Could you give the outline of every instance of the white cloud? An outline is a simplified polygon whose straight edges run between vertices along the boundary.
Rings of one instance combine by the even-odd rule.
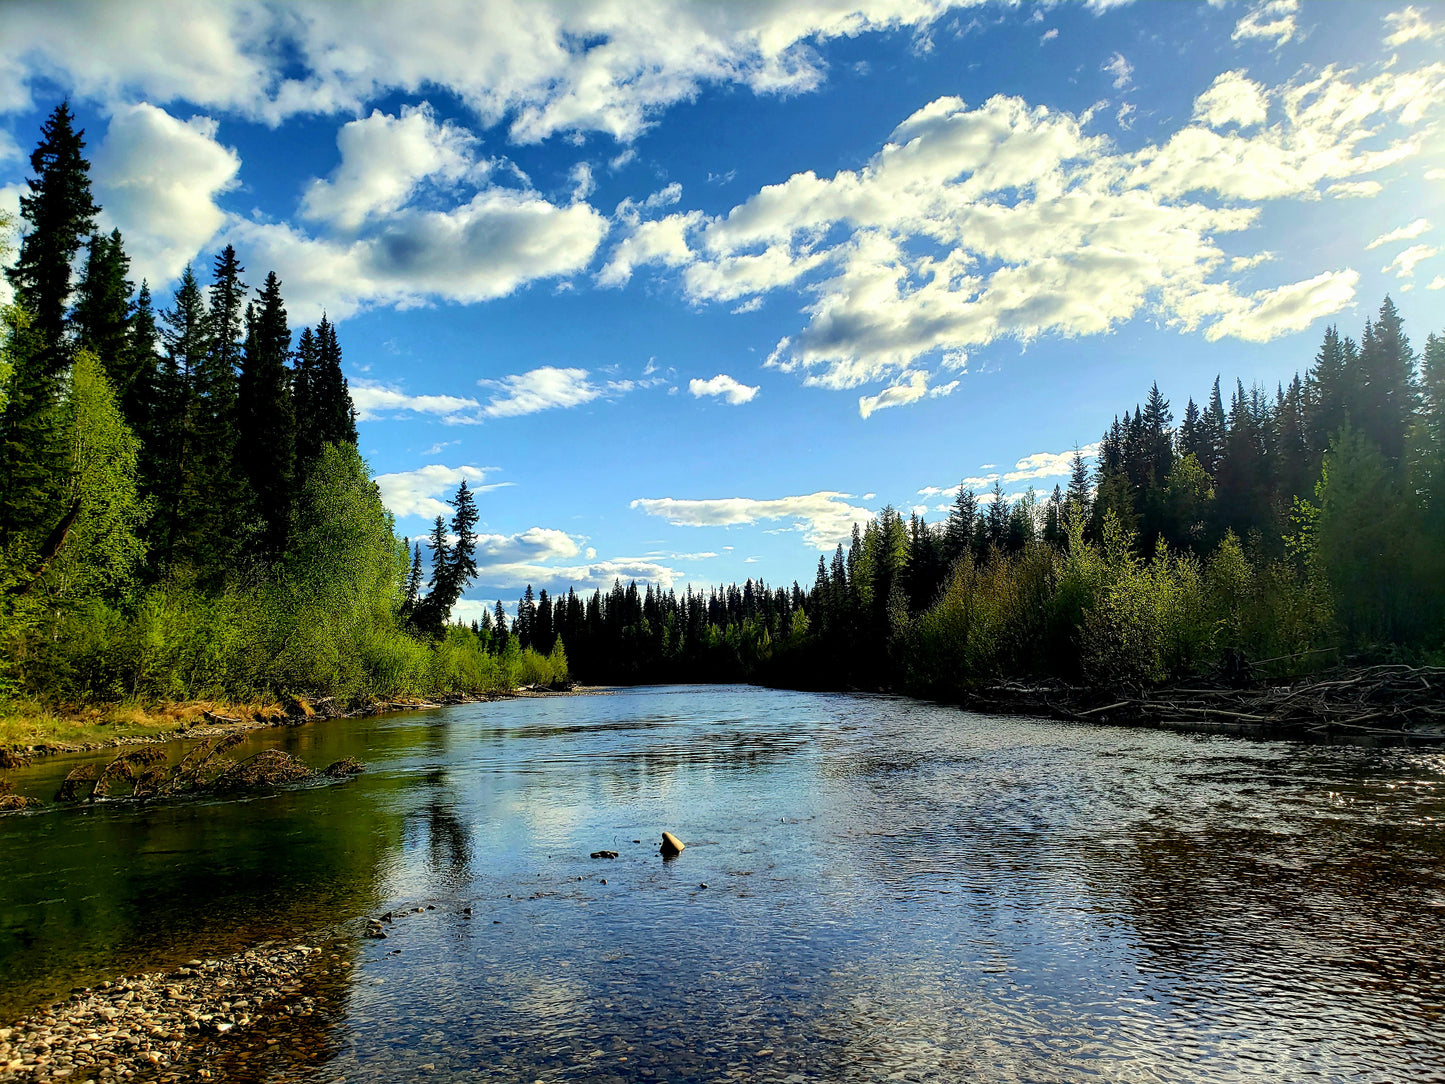
[[[950,395],[960,385],[957,380],[929,389],[927,373],[915,370],[900,373],[900,383],[884,389],[874,396],[859,396],[858,405],[860,417],[865,420],[878,410],[911,404],[925,397],[936,398]]]
[[[482,410],[489,417],[510,417],[530,414],[549,409],[578,406],[605,396],[619,394],[632,389],[630,381],[614,381],[595,384],[586,369],[545,366],[520,374],[510,375],[497,380],[478,381],[483,386],[497,386],[500,390]]]
[[[740,85],[760,94],[799,93],[819,86],[826,71],[815,46],[831,39],[890,29],[924,30],[955,4],[949,0],[858,0],[852,3],[678,3],[627,5],[598,0],[529,0],[525,3],[457,4],[442,0],[368,6],[363,13],[346,4],[244,5],[218,0],[160,0],[136,9],[107,2],[76,6],[11,0],[0,45],[0,109],[27,107],[32,83],[49,79],[79,96],[109,104],[137,95],[159,102],[185,100],[206,108],[230,110],[272,123],[295,114],[362,114],[364,104],[392,95],[440,88],[459,98],[487,126],[507,119],[513,140],[533,143],[559,132],[601,131],[626,142],[641,133],[668,106],[695,98],[704,85]]]
[[[448,420],[461,420],[480,408],[476,399],[444,395],[410,395],[398,388],[367,381],[353,381],[350,386],[351,398],[358,412],[358,421],[374,420],[392,411],[439,415]]]
[[[1350,184],[1419,153],[1416,134],[1445,98],[1445,64],[1363,78],[1331,68],[1270,88],[1229,72],[1200,94],[1192,120],[1159,142],[1125,152],[1105,137],[1089,134],[1080,118],[1002,95],[971,107],[956,98],[938,98],[906,119],[865,166],[823,177],[807,171],[766,186],[722,216],[683,212],[639,224],[614,248],[608,272],[618,281],[645,262],[680,268],[683,290],[692,301],[732,300],[790,288],[809,295],[804,328],[780,341],[764,365],[802,375],[806,383],[844,390],[877,383],[864,400],[893,401],[911,396],[928,357],[947,358],[1007,336],[1025,343],[1046,333],[1068,337],[1106,333],[1141,313],[1182,331],[1255,340],[1288,333],[1349,304],[1359,276],[1348,268],[1248,292],[1234,279],[1267,259],[1266,252],[1224,252],[1222,237],[1254,230],[1266,200],[1317,198],[1325,185]]]
[[[1114,89],[1122,89],[1128,88],[1132,81],[1133,67],[1120,53],[1116,52],[1101,67],[1101,71],[1112,77]]]
[[[134,278],[159,286],[174,279],[220,230],[226,217],[215,201],[218,195],[234,187],[241,162],[237,152],[216,142],[217,122],[202,115],[183,122],[154,105],[141,104],[119,108],[112,116],[105,136],[95,151],[93,166],[98,202],[102,203],[104,224],[118,227],[124,236]]]
[[[1218,129],[1230,124],[1245,128],[1265,123],[1267,115],[1267,100],[1262,85],[1247,78],[1243,71],[1229,71],[1218,76],[1211,85],[1194,103],[1194,117],[1211,127]]]
[[[1409,247],[1395,256],[1393,260],[1381,270],[1385,273],[1396,272],[1398,277],[1402,279],[1412,277],[1418,264],[1439,254],[1440,248],[1422,244],[1418,244]]]
[[[286,224],[236,220],[231,229],[246,265],[275,269],[285,284],[288,308],[298,323],[317,319],[324,306],[335,320],[378,304],[412,308],[433,298],[466,303],[505,297],[533,281],[570,275],[586,267],[607,229],[606,220],[585,202],[559,207],[531,192],[492,187],[479,191],[471,200],[444,212],[406,208],[378,220],[372,233],[355,240],[316,239]]]
[[[1051,28],[1038,38],[1040,45],[1058,38],[1059,32],[1057,28]]]
[[[736,498],[692,500],[668,498],[636,499],[630,506],[647,514],[664,518],[673,525],[701,527],[721,527],[753,524],[767,520],[792,520],[794,529],[802,532],[808,545],[821,550],[830,550],[850,537],[852,525],[868,521],[874,515],[869,510],[847,504],[848,493],[821,491],[808,495],[767,500]]]
[[[1340,182],[1331,184],[1326,188],[1326,193],[1333,198],[1372,198],[1376,196],[1383,190],[1383,186],[1380,182],[1371,180],[1360,181]]]
[[[1295,19],[1295,14],[1298,10],[1298,0],[1266,0],[1255,5],[1236,25],[1231,38],[1236,41],[1251,39],[1272,40],[1276,47],[1283,45],[1295,36],[1298,28]]]
[[[648,209],[655,209],[675,205],[681,200],[682,188],[679,182],[672,182],[663,188],[649,195],[643,202],[642,206]]]
[[[1445,26],[1431,23],[1424,18],[1424,13],[1413,6],[1408,6],[1400,11],[1389,13],[1382,18],[1390,31],[1383,41],[1388,46],[1394,48],[1412,41],[1426,41],[1431,40],[1445,32]]]
[[[730,404],[735,406],[750,402],[760,390],[760,386],[748,386],[725,374],[720,374],[708,380],[690,379],[689,390],[694,397],[713,396],[723,398]]]
[[[342,159],[329,180],[314,179],[304,195],[301,211],[306,218],[325,221],[347,231],[354,231],[375,214],[392,212],[403,206],[424,179],[433,178],[455,184],[473,167],[473,135],[451,123],[438,124],[429,105],[402,108],[400,116],[391,116],[374,109],[369,117],[348,122],[338,132],[337,143]]]
[[[437,464],[408,471],[377,475],[374,480],[379,490],[383,504],[398,519],[413,515],[431,519],[438,515],[449,517],[454,510],[438,498],[451,495],[464,479],[473,492],[482,492],[512,483],[483,484],[488,472],[494,472],[499,468],[470,466],[449,467]]]
[[[1366,245],[1366,250],[1372,250],[1390,243],[1405,240],[1412,240],[1421,236],[1432,228],[1428,220],[1422,217],[1416,219],[1407,225],[1395,229],[1379,235]]]
[[[1011,483],[1029,479],[1063,477],[1071,474],[1075,452],[1071,450],[1055,453],[1043,452],[1030,454],[1019,459],[1012,470],[1002,475],[1002,482]],[[1099,451],[1099,444],[1094,442],[1077,450],[1084,459],[1095,458]]]
[[[1206,339],[1213,341],[1228,336],[1251,342],[1266,342],[1284,333],[1303,330],[1318,317],[1338,312],[1353,300],[1360,275],[1352,270],[1325,272],[1310,279],[1258,292],[1247,299],[1238,299],[1206,332]]]
[[[1426,289],[1433,290],[1439,290],[1445,287],[1445,275],[1441,275],[1436,277],[1427,285]]]

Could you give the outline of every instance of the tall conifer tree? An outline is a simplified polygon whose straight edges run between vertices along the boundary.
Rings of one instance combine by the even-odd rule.
[[[91,234],[99,208],[90,195],[89,162],[83,157],[84,133],[75,129],[68,102],[63,102],[51,113],[42,130],[42,139],[29,160],[35,176],[28,180],[28,193],[20,198],[20,211],[30,228],[22,239],[17,263],[7,273],[19,304],[31,313],[34,325],[48,345],[60,345],[72,287],[72,264],[86,238]],[[48,363],[54,372],[65,365],[64,351],[51,353]]]
[[[274,272],[268,274],[251,317],[238,385],[237,412],[237,457],[251,488],[259,529],[254,551],[264,559],[273,560],[285,551],[294,499],[295,467],[295,425],[288,364],[291,338],[279,280]]]

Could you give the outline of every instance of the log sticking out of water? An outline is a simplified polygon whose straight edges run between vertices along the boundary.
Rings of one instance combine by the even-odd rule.
[[[1149,725],[1215,723],[1276,733],[1306,736],[1363,735],[1402,737],[1422,741],[1445,741],[1445,667],[1385,664],[1367,667],[1335,670],[1290,684],[1239,688],[1222,681],[1199,680],[1121,693],[1117,688],[1104,693],[1057,684],[1030,686],[1012,682],[988,687],[967,698],[964,705],[975,710],[1040,714],[1070,720]]]

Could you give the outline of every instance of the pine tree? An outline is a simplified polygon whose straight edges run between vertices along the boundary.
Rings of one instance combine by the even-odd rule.
[[[947,566],[951,567],[963,557],[971,552],[976,530],[978,511],[977,499],[972,489],[961,484],[958,490],[945,527],[945,550]]]
[[[521,648],[526,649],[534,646],[536,606],[532,585],[527,584],[523,595],[519,602],[518,613],[514,626],[514,630]]]
[[[135,360],[129,348],[132,313],[130,297],[134,289],[128,277],[129,263],[119,229],[108,235],[92,235],[85,267],[76,289],[76,299],[71,318],[77,346],[91,350],[102,362],[111,391],[124,403],[136,376],[131,366]]]
[[[154,428],[160,393],[159,347],[161,342],[148,283],[143,280],[138,293],[130,323],[130,332],[126,348],[130,357],[128,365],[132,380],[121,398],[121,408],[129,425],[142,442],[141,484],[144,490],[146,477],[144,465],[147,445],[155,439]]]
[[[412,562],[404,584],[403,599],[400,609],[401,616],[407,617],[412,613],[418,602],[423,581],[423,576],[420,547],[420,543],[414,543]]]
[[[278,278],[272,271],[259,294],[259,308],[251,312],[238,387],[237,416],[237,455],[253,495],[260,529],[255,542],[255,555],[272,561],[285,551],[294,500],[295,466],[295,423],[287,362],[290,352],[291,338]]]
[[[498,599],[496,603],[493,618],[492,647],[493,653],[499,655],[505,650],[509,637],[508,623],[502,601]]]
[[[65,318],[71,292],[72,264],[86,238],[92,233],[99,208],[93,201],[90,188],[89,163],[84,157],[84,132],[75,130],[68,102],[62,102],[51,114],[43,128],[41,141],[29,159],[35,176],[28,180],[28,193],[20,198],[20,212],[31,228],[22,240],[17,262],[7,273],[19,304],[32,315],[34,326],[47,346],[58,347],[63,337]],[[66,353],[54,349],[46,360],[52,372],[58,372],[66,363]]]
[[[474,497],[463,479],[452,502],[454,513],[451,523],[451,533],[457,537],[451,552],[451,582],[449,586],[453,604],[476,576],[475,551],[476,540],[475,528],[479,518]]]
[[[1362,434],[1378,446],[1390,466],[1398,467],[1404,462],[1407,436],[1413,426],[1418,406],[1414,374],[1415,359],[1403,330],[1403,323],[1391,299],[1386,295],[1375,322],[1367,325],[1360,351],[1359,362],[1365,388],[1357,424]]]
[[[67,470],[67,449],[64,437],[63,397],[60,378],[49,363],[53,351],[23,309],[12,305],[3,312],[4,329],[0,339],[10,371],[5,404],[0,414],[0,552],[14,544],[38,546],[67,515],[64,493]]]
[[[1091,488],[1088,471],[1080,449],[1076,444],[1071,463],[1070,479],[1065,499],[1066,508],[1081,523],[1087,523],[1091,514]]]
[[[245,330],[246,284],[239,278],[244,271],[229,245],[215,259],[209,289],[209,348],[194,372],[196,455],[193,460],[198,489],[210,495],[209,502],[195,510],[194,538],[205,550],[197,561],[213,583],[224,579],[235,564],[239,553],[256,529],[250,518],[253,500],[243,466],[239,461],[238,371],[243,357],[242,338]]]
[[[196,475],[193,462],[196,450],[194,372],[208,349],[207,335],[209,328],[203,295],[191,268],[186,266],[172,308],[162,313],[166,358],[162,374],[156,434],[161,443],[160,468],[153,480],[154,488],[150,494],[157,504],[152,532],[152,547],[162,568],[168,568],[176,558],[190,563],[193,555],[186,544],[196,526],[195,509],[215,499]]]

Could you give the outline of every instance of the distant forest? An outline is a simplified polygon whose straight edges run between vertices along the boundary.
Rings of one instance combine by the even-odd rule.
[[[326,318],[292,338],[278,277],[269,273],[253,294],[229,245],[201,279],[188,267],[168,309],[155,312],[147,284],[132,284],[122,236],[98,234],[82,135],[64,103],[50,115],[36,149],[0,343],[0,701],[46,707],[207,699],[241,702],[296,696],[372,699],[478,693],[565,682],[755,681],[801,687],[895,689],[949,699],[1004,678],[1052,678],[1104,687],[1153,683],[1221,668],[1284,677],[1353,657],[1440,659],[1445,649],[1445,339],[1431,333],[1417,356],[1389,297],[1354,341],[1330,327],[1307,371],[1272,391],[1219,382],[1178,416],[1157,388],[1107,427],[1092,471],[1077,452],[1068,486],[1010,501],[999,486],[982,496],[962,486],[941,523],[884,508],[801,582],[664,591],[637,583],[551,597],[528,586],[510,622],[502,605],[468,627],[450,617],[475,575],[476,503],[463,482],[423,549],[398,538],[361,455],[336,330]]]
[[[524,595],[513,634],[541,652],[561,637],[580,680],[618,682],[752,680],[793,686],[890,688],[949,698],[1000,679],[1045,677],[1097,685],[1153,683],[1227,666],[1270,676],[1297,675],[1345,657],[1440,659],[1445,648],[1445,338],[1430,333],[1418,358],[1388,296],[1356,342],[1330,327],[1308,371],[1271,392],[1234,383],[1227,402],[1218,379],[1201,405],[1190,399],[1178,420],[1157,387],[1107,427],[1092,472],[1076,451],[1068,487],[1009,501],[998,484],[984,498],[962,486],[942,523],[885,508],[819,565],[810,583],[775,588],[758,581],[678,595],[632,584],[585,598]],[[484,641],[505,625],[499,603],[496,617],[473,627]]]

